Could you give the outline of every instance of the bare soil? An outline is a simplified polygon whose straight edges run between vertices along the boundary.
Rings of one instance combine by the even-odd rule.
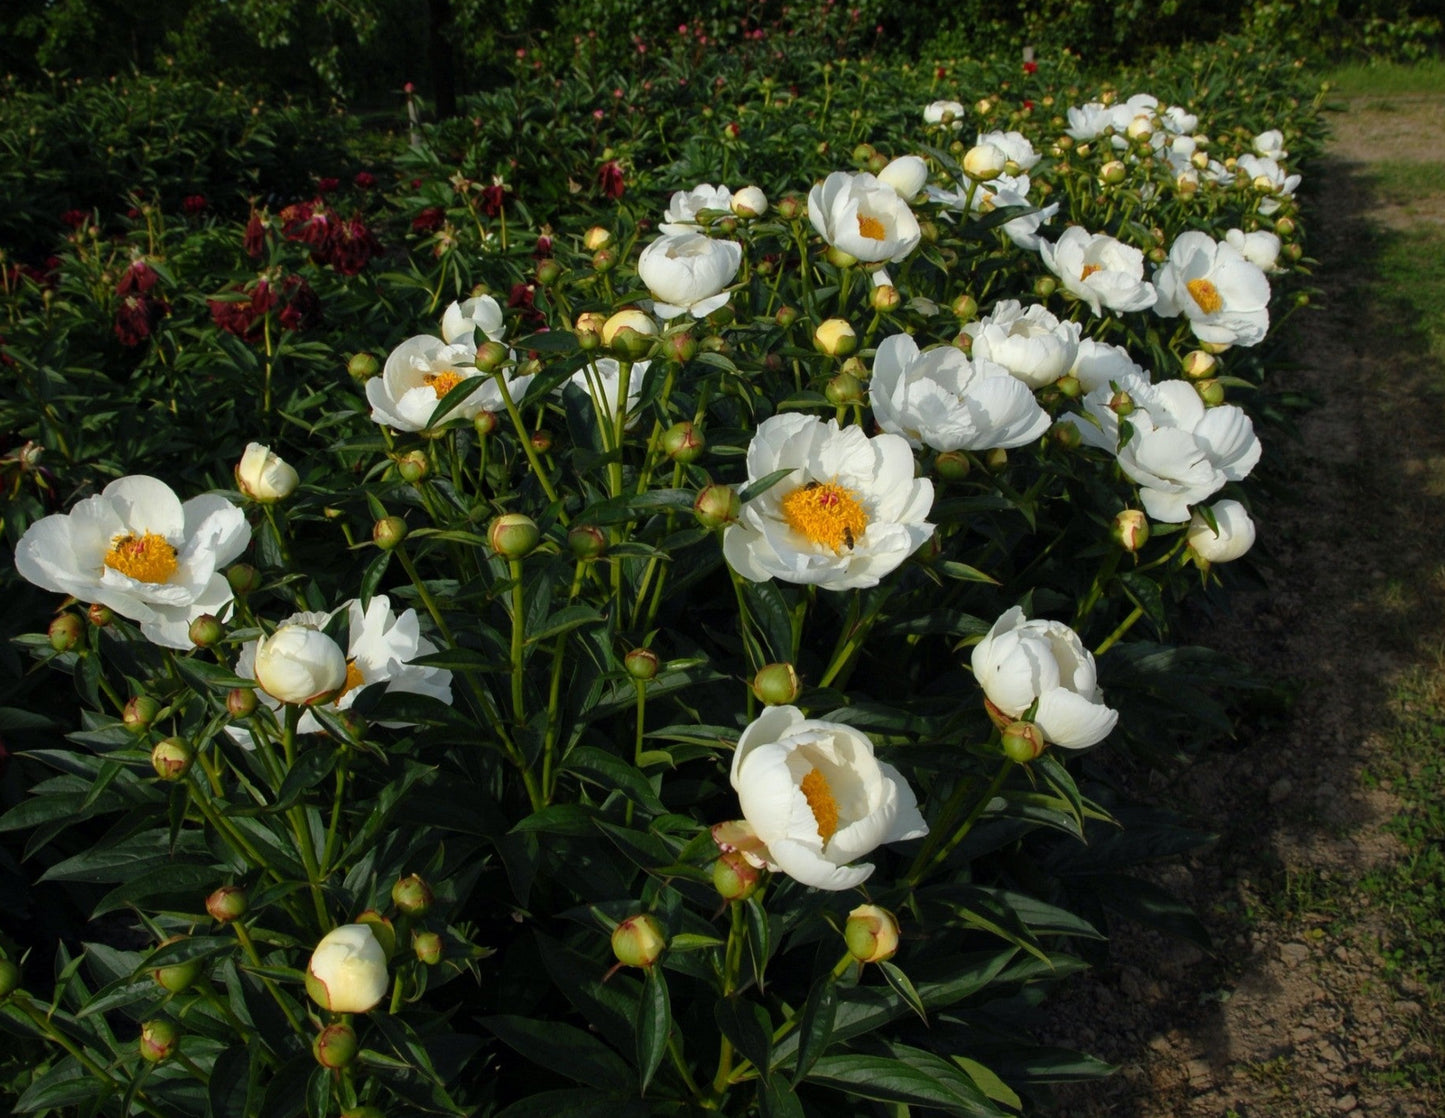
[[[1060,1089],[1057,1118],[1299,1118],[1329,1115],[1445,1115],[1445,1100],[1407,1066],[1445,1064],[1429,993],[1388,966],[1391,916],[1348,884],[1402,854],[1387,825],[1400,806],[1385,779],[1391,699],[1404,677],[1445,679],[1445,423],[1441,423],[1443,372],[1397,313],[1372,303],[1364,290],[1372,226],[1410,230],[1445,219],[1445,173],[1434,193],[1385,203],[1372,192],[1370,164],[1445,159],[1445,97],[1356,98],[1330,118],[1334,133],[1325,158],[1306,170],[1311,242],[1319,291],[1299,320],[1295,367],[1282,370],[1270,386],[1310,395],[1318,405],[1301,417],[1297,444],[1275,435],[1266,445],[1272,492],[1255,504],[1269,586],[1231,595],[1227,615],[1194,639],[1238,656],[1252,674],[1293,699],[1280,715],[1253,714],[1236,739],[1167,778],[1120,762],[1117,776],[1139,796],[1169,804],[1220,836],[1215,844],[1158,878],[1202,915],[1215,941],[1214,953],[1128,925],[1113,930],[1109,963],[1084,975],[1048,1006],[1051,1040],[1097,1054],[1120,1067],[1108,1081]]]

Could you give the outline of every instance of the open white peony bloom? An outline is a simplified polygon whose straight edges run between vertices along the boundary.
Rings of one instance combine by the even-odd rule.
[[[923,114],[925,123],[936,125],[945,125],[953,131],[961,130],[965,116],[964,106],[957,101],[944,99],[935,101],[926,106]]]
[[[344,658],[344,677],[338,694],[326,704],[340,710],[349,709],[363,688],[376,684],[385,684],[385,691],[425,695],[451,704],[451,674],[450,670],[413,665],[411,661],[438,651],[436,644],[421,635],[418,616],[413,608],[396,615],[386,595],[375,595],[364,610],[356,598],[339,608],[347,612],[349,622],[347,648]],[[301,612],[284,619],[280,627],[301,626],[319,632],[326,627],[335,613]],[[245,643],[239,655],[236,673],[245,678],[256,678],[258,641]],[[309,711],[302,716],[296,729],[302,733],[318,733],[324,728]],[[264,688],[257,696],[274,710],[280,706]],[[243,727],[232,727],[232,736],[244,741],[247,735]],[[387,722],[388,726],[405,725]]]
[[[1051,384],[1067,373],[1074,361],[1081,335],[1080,324],[1069,321],[1061,321],[1042,305],[1036,304],[1025,309],[1017,300],[1004,300],[996,305],[990,314],[963,327],[963,332],[973,338],[972,356],[976,360],[989,361],[1003,366],[1014,376],[1034,390]]]
[[[365,383],[372,421],[405,432],[427,431],[431,415],[442,398],[462,381],[476,381],[476,387],[462,403],[447,414],[442,422],[474,418],[479,412],[501,410],[504,406],[503,394],[493,377],[475,368],[476,346],[468,340],[451,343],[429,335],[418,335],[401,342],[388,356],[381,375]],[[514,376],[507,380],[507,391],[514,401],[520,400],[531,380],[531,376]]]
[[[323,937],[314,950],[307,968],[306,985],[308,993],[317,1004],[335,1013],[364,1013],[375,1007],[387,993],[390,985],[385,950],[366,924],[348,924],[336,928]]]
[[[1068,125],[1065,133],[1076,141],[1085,142],[1094,140],[1107,128],[1113,125],[1113,116],[1110,108],[1099,102],[1089,102],[1081,106],[1068,107],[1066,113]]]
[[[870,438],[857,425],[839,429],[837,422],[788,412],[762,421],[746,452],[749,482],[789,467],[793,473],[744,505],[741,518],[723,532],[723,555],[732,568],[750,581],[780,580],[839,590],[873,587],[930,538],[935,527],[925,520],[933,501],[932,482],[914,477],[914,458],[906,440],[887,433]]]
[[[1268,216],[1280,208],[1280,198],[1291,198],[1301,182],[1300,174],[1290,174],[1273,158],[1245,154],[1237,158],[1237,169],[1249,177],[1256,190],[1264,191],[1267,196],[1261,199],[1258,208],[1259,214]]]
[[[1280,238],[1273,232],[1266,230],[1259,230],[1246,233],[1241,230],[1232,228],[1226,232],[1225,241],[1239,252],[1248,261],[1254,264],[1267,274],[1280,271],[1278,260],[1282,246]]]
[[[839,172],[831,173],[822,183],[814,185],[809,194],[808,215],[814,228],[828,244],[864,262],[901,261],[917,247],[921,240],[921,230],[911,210],[895,189],[867,173]]]
[[[738,242],[712,239],[702,233],[691,232],[660,237],[643,249],[638,262],[638,273],[654,297],[654,310],[664,321],[685,313],[701,318],[726,304],[732,295],[726,289],[736,276],[742,260],[742,249]]]
[[[703,183],[688,191],[677,191],[671,197],[669,205],[659,226],[660,233],[671,235],[699,232],[701,225],[698,216],[703,210],[726,212],[732,208],[734,197],[728,187]]]
[[[1186,536],[1189,548],[1201,559],[1208,563],[1222,563],[1238,559],[1250,550],[1256,540],[1256,527],[1245,509],[1238,501],[1226,499],[1209,506],[1216,526],[1212,528],[1200,511],[1194,513]]]
[[[934,201],[955,210],[977,213],[989,213],[996,209],[1015,208],[1026,210],[1035,206],[1027,197],[1032,185],[1030,178],[1025,172],[1015,176],[1004,173],[995,178],[979,183],[969,203],[970,186],[965,182],[950,190],[934,186],[927,187],[928,196]],[[1028,251],[1037,251],[1042,240],[1038,232],[1040,226],[1052,220],[1060,208],[1056,202],[1004,222],[1000,227],[1015,245]]]
[[[1021,132],[1011,130],[980,133],[977,139],[977,145],[990,144],[1002,151],[1007,161],[1013,163],[1018,169],[1018,173],[1026,173],[1036,165],[1041,157],[1032,144]]]
[[[1157,296],[1153,285],[1144,280],[1144,260],[1142,252],[1105,234],[1091,234],[1079,226],[1069,226],[1055,245],[1043,240],[1039,250],[1046,266],[1059,278],[1065,289],[1089,305],[1097,316],[1105,309],[1116,312],[1144,310],[1154,305]]]
[[[1277,129],[1270,129],[1258,134],[1253,140],[1252,145],[1255,153],[1262,157],[1279,161],[1287,157],[1288,151],[1284,149],[1283,144],[1284,140],[1282,131]]]
[[[166,484],[149,476],[133,475],[111,482],[102,493],[79,501],[69,513],[46,516],[29,527],[15,548],[15,570],[28,581],[45,589],[103,605],[140,624],[141,633],[157,645],[180,649],[193,647],[187,633],[191,621],[203,614],[221,615],[234,595],[220,568],[236,559],[250,542],[250,529],[241,510],[221,496],[206,494],[182,502]]]
[[[1082,748],[1098,743],[1113,729],[1118,713],[1102,703],[1093,656],[1085,649],[1076,633],[1062,622],[1025,619],[1022,609],[1016,606],[1006,611],[972,652],[972,669],[989,705],[1006,719],[1019,719],[1037,704],[1031,719],[1047,741],[1066,748]]]
[[[1005,449],[1025,445],[1038,439],[1050,426],[1050,417],[1038,404],[1031,390],[1003,367],[987,361],[972,361],[952,345],[921,352],[913,338],[903,333],[885,338],[877,347],[868,393],[877,424],[886,432],[904,437],[915,450],[926,446],[936,451]]]
[[[894,767],[876,759],[872,742],[862,732],[844,724],[806,718],[795,706],[769,707],[741,733],[730,773],[746,821],[767,850],[758,853],[764,862],[808,886],[838,891],[859,885],[873,873],[873,864],[849,865],[883,844],[921,837],[928,832],[911,789]]]
[[[475,333],[478,328],[487,339],[501,342],[506,335],[502,309],[493,297],[484,295],[450,303],[444,312],[441,323],[441,333],[444,341],[450,344],[460,343],[471,345],[475,343]]]
[[[1159,295],[1154,310],[1163,317],[1187,316],[1193,332],[1200,340],[1217,344],[1251,346],[1264,339],[1268,329],[1270,284],[1263,271],[1227,242],[1216,242],[1206,233],[1188,230],[1172,243],[1167,261],[1156,269],[1153,282]]]

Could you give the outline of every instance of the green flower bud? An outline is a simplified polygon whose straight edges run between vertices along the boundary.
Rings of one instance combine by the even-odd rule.
[[[967,455],[961,451],[946,451],[937,455],[934,462],[934,469],[938,476],[946,482],[960,482],[967,478],[971,470],[971,463]]]
[[[836,246],[829,246],[825,252],[826,258],[831,265],[840,270],[855,267],[859,262],[855,256]]]
[[[376,358],[370,353],[361,352],[352,356],[348,363],[348,374],[355,382],[362,383],[376,376],[380,369],[380,365]]]
[[[594,253],[592,260],[593,269],[599,273],[607,273],[614,269],[618,261],[618,254],[611,248],[603,248]]]
[[[57,652],[64,652],[74,648],[83,636],[83,623],[77,615],[70,613],[63,613],[53,619],[48,629],[48,637],[52,649]]]
[[[1143,511],[1135,509],[1123,509],[1115,516],[1111,529],[1111,536],[1116,543],[1127,552],[1134,553],[1140,550],[1149,539],[1150,531],[1148,519]]]
[[[798,316],[798,311],[794,308],[790,306],[784,306],[779,308],[775,315],[775,321],[780,327],[787,328],[794,324]]]
[[[233,688],[227,695],[227,709],[232,718],[244,718],[255,712],[258,702],[254,689],[250,688]]]
[[[395,549],[404,541],[408,533],[407,523],[400,516],[389,516],[377,520],[373,527],[372,537],[375,545],[381,550],[388,551]]]
[[[223,638],[225,630],[219,620],[214,616],[207,613],[199,616],[192,621],[188,630],[188,637],[194,645],[200,648],[210,648],[217,644]]]
[[[1066,450],[1075,450],[1082,444],[1082,438],[1077,426],[1071,423],[1057,423],[1048,431],[1048,437],[1059,446]]]
[[[690,421],[679,421],[664,431],[661,437],[661,446],[671,460],[685,464],[693,463],[706,451],[706,441],[701,431]]]
[[[412,450],[397,459],[398,472],[404,481],[414,484],[426,478],[430,471],[430,463],[425,453],[420,450]]]
[[[694,505],[694,513],[699,522],[705,527],[711,529],[720,528],[735,522],[741,514],[741,501],[736,491],[730,486],[714,484],[705,487],[700,491]]]
[[[231,884],[220,887],[206,898],[205,906],[209,915],[216,921],[223,924],[239,919],[245,915],[249,906],[248,894],[243,886]]]
[[[722,854],[713,864],[712,879],[714,887],[723,900],[730,902],[746,900],[756,891],[761,874],[759,870],[750,864],[740,852],[733,851]]]
[[[92,625],[98,628],[105,628],[113,622],[115,616],[110,608],[99,603],[93,603],[88,607],[87,616]]]
[[[537,282],[545,287],[553,284],[561,277],[562,268],[555,260],[549,259],[539,263],[535,272]]]
[[[525,514],[509,513],[498,517],[493,520],[488,533],[488,541],[494,552],[506,559],[517,560],[522,559],[536,548],[540,538],[540,532],[535,522]]]
[[[484,439],[490,436],[495,432],[498,422],[496,415],[492,412],[483,410],[473,417],[473,429],[479,439]]]
[[[664,351],[666,356],[680,364],[685,364],[693,359],[696,355],[698,348],[696,340],[690,332],[684,332],[667,336],[664,343]]]
[[[177,737],[169,737],[154,745],[151,754],[151,763],[158,777],[164,781],[171,782],[181,779],[189,770],[194,760],[194,752],[187,742]]]
[[[757,672],[752,683],[753,692],[759,700],[767,705],[787,705],[793,703],[802,692],[802,683],[793,665],[786,662],[767,664]]]
[[[0,959],[0,1004],[21,986],[22,979],[21,970],[12,961],[5,959]]]
[[[851,157],[854,163],[861,166],[866,164],[877,156],[876,150],[871,144],[865,143],[860,143],[852,150]]]
[[[1118,160],[1110,160],[1104,164],[1099,173],[1100,182],[1108,186],[1115,186],[1124,182],[1128,174],[1126,165]]]
[[[990,471],[998,472],[1007,467],[1008,461],[1007,449],[1001,448],[995,448],[988,451],[984,456],[984,464]]]
[[[343,1024],[333,1024],[322,1030],[312,1043],[313,1054],[318,1063],[324,1068],[335,1070],[348,1066],[356,1056],[359,1047],[357,1035],[351,1026]]]
[[[1003,751],[1008,758],[1020,764],[1026,764],[1041,755],[1046,746],[1043,735],[1035,723],[1016,721],[1003,728],[1001,740]]]
[[[539,454],[546,454],[552,449],[554,440],[551,432],[545,429],[539,429],[530,434],[529,441],[535,451]]]
[[[1063,396],[1070,399],[1076,399],[1083,393],[1082,383],[1075,376],[1067,374],[1054,383],[1054,388]]]
[[[1051,276],[1042,276],[1035,281],[1034,286],[1034,293],[1041,298],[1046,298],[1054,294],[1057,289],[1057,281]]]
[[[796,218],[800,218],[806,214],[806,206],[802,198],[796,195],[787,195],[778,201],[775,207],[776,211],[781,218],[790,221]]]
[[[978,315],[979,305],[975,297],[970,294],[965,294],[957,297],[951,305],[952,312],[960,321],[966,323],[975,319]]]
[[[424,915],[431,907],[434,899],[432,891],[425,881],[415,873],[398,880],[394,885],[391,892],[392,901],[399,911],[411,916]]]
[[[173,1054],[178,1047],[179,1033],[175,1025],[165,1020],[158,1019],[142,1023],[138,1044],[140,1054],[147,1062],[156,1063],[164,1060]]]
[[[426,966],[433,966],[440,962],[443,955],[444,946],[441,937],[434,932],[424,931],[413,935],[413,950],[418,960]]]
[[[258,588],[261,582],[261,575],[252,565],[242,563],[231,566],[226,572],[226,578],[233,592],[238,595],[244,595]]]
[[[574,556],[580,560],[595,560],[605,554],[609,544],[608,535],[595,525],[575,525],[568,532],[568,545]]]
[[[875,905],[861,905],[851,911],[844,929],[844,937],[849,953],[860,963],[878,963],[892,958],[899,946],[900,932],[896,917],[887,910]]]
[[[475,367],[484,372],[493,372],[508,359],[509,353],[506,346],[494,340],[488,340],[478,347],[474,359]]]
[[[1209,378],[1195,382],[1195,387],[1201,399],[1207,407],[1215,407],[1224,403],[1226,398],[1225,386],[1218,379]]]
[[[647,914],[637,914],[623,921],[614,930],[611,937],[611,947],[618,962],[627,966],[650,968],[658,961],[667,945],[667,932],[657,919]]]
[[[183,992],[195,983],[202,969],[203,961],[199,958],[180,963],[154,968],[151,972],[154,979],[162,988],[172,993]],[[164,947],[174,943],[183,941],[189,937],[178,935],[164,940],[158,947]]]
[[[659,670],[660,662],[655,652],[648,648],[638,648],[630,651],[624,656],[624,668],[634,680],[645,681],[655,678]]]
[[[141,734],[147,731],[160,712],[160,705],[153,699],[148,696],[137,696],[131,698],[124,707],[122,714],[122,721],[125,727],[133,733]]]

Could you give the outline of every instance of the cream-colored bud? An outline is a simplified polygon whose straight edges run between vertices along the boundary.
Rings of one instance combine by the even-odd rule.
[[[247,447],[241,459],[233,471],[238,489],[252,500],[265,503],[273,502],[289,496],[295,489],[299,481],[297,471],[264,445],[252,442]]]
[[[263,690],[282,703],[307,704],[326,700],[343,687],[347,677],[346,656],[336,642],[319,630],[304,624],[282,625],[272,636],[259,638],[256,645],[254,668],[257,681]]]
[[[1008,161],[1006,153],[994,144],[985,142],[972,147],[965,155],[962,163],[965,174],[979,182],[997,178],[1004,170]]]

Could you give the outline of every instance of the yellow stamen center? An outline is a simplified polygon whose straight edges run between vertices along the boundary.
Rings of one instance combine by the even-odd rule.
[[[434,374],[426,374],[423,379],[424,384],[432,388],[438,399],[442,398],[464,378],[453,370],[440,373]]]
[[[159,534],[147,532],[140,536],[130,533],[116,536],[103,560],[104,565],[138,581],[155,584],[167,583],[178,567],[176,550]]]
[[[1093,274],[1102,270],[1102,265],[1092,264],[1085,264],[1082,270],[1080,277],[1081,282],[1087,279]]]
[[[1217,313],[1223,307],[1223,301],[1215,285],[1208,280],[1203,278],[1187,281],[1186,287],[1190,294],[1203,311],[1207,314]]]
[[[877,241],[883,241],[886,236],[885,228],[882,222],[876,218],[859,213],[858,218],[860,236]]]
[[[355,663],[354,659],[347,661],[346,676],[343,686],[336,696],[337,702],[348,693],[356,688],[364,685],[365,681],[362,673]]]
[[[781,502],[781,510],[788,525],[812,542],[825,544],[837,552],[846,547],[851,549],[867,527],[868,515],[852,491],[834,483],[810,482],[787,495]]]
[[[816,766],[806,774],[800,784],[800,788],[814,816],[819,836],[826,843],[838,831],[839,809],[825,775]]]

